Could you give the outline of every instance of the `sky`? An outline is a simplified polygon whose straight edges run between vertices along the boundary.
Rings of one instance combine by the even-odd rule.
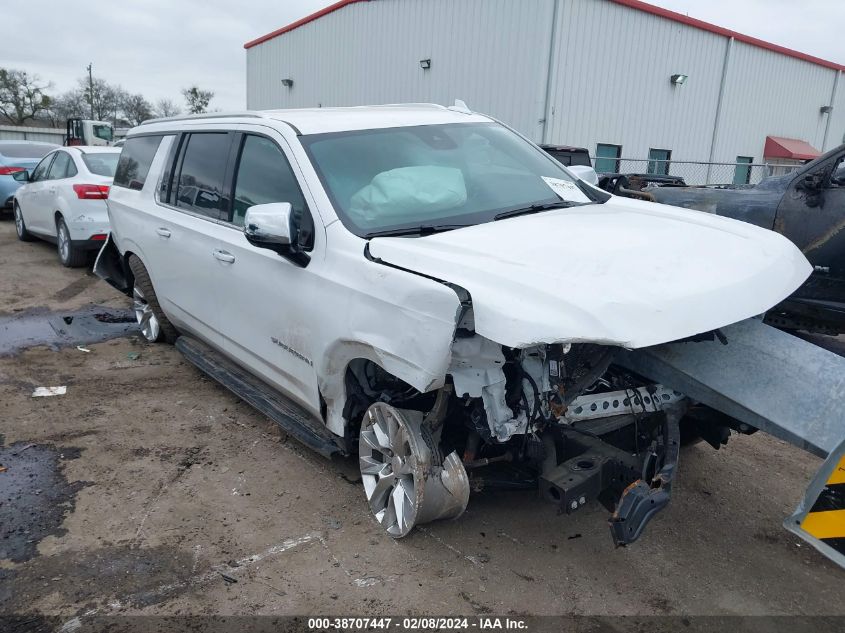
[[[216,92],[210,107],[224,111],[245,108],[245,52],[243,44],[333,3],[333,0],[241,0],[240,4],[227,0],[123,0],[119,3],[112,0],[39,0],[38,10],[3,10],[3,35],[0,46],[0,67],[26,70],[53,84],[53,93],[61,93],[75,86],[77,79],[86,75],[86,64],[93,63],[94,74],[133,93],[141,93],[151,102],[168,97],[184,107],[180,91],[193,83]],[[831,0],[652,0],[652,4],[845,65],[845,44],[841,30],[845,20],[845,1]]]

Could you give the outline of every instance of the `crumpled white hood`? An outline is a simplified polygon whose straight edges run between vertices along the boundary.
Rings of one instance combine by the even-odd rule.
[[[498,221],[419,238],[372,238],[369,253],[385,262],[461,286],[471,294],[477,333],[511,348],[554,342],[593,342],[638,348],[685,338],[761,314],[791,294],[810,275],[811,267],[800,251],[781,235],[741,222],[679,208],[614,197],[605,204],[563,209]]]

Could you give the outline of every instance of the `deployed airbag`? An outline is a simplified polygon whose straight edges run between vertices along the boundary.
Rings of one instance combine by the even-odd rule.
[[[356,223],[363,225],[385,224],[386,219],[390,223],[401,223],[405,217],[412,217],[416,220],[438,217],[441,212],[464,205],[468,197],[462,171],[456,168],[435,166],[413,166],[394,169],[377,174],[370,183],[352,196],[349,211]]]

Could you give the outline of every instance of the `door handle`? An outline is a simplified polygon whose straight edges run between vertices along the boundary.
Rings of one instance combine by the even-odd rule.
[[[161,236],[165,238],[169,238],[171,236],[171,232],[167,228],[161,227],[156,229],[156,233],[160,236]]]
[[[213,251],[213,256],[220,261],[226,263],[235,263],[235,256],[225,251],[217,249]]]

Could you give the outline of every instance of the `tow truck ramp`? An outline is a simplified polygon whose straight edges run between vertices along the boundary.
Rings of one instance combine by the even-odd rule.
[[[621,353],[616,362],[754,428],[761,430],[826,459],[793,516],[785,520],[785,527],[807,541],[841,566],[845,567],[845,358],[764,324],[761,319],[750,319],[721,329],[712,340],[677,342]]]

